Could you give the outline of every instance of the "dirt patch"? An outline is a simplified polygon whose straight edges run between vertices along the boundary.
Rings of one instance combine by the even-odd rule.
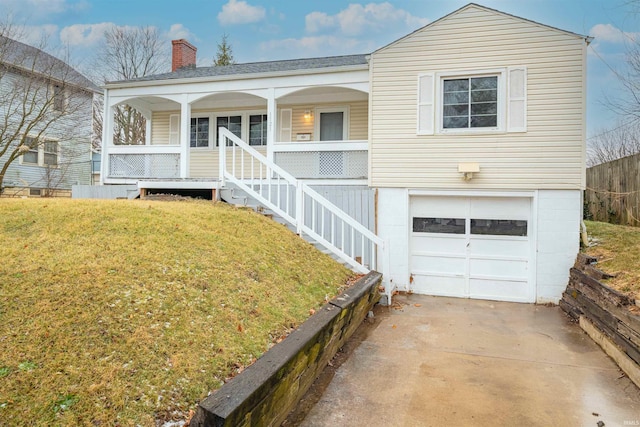
[[[340,348],[332,360],[325,368],[293,410],[281,425],[288,427],[297,427],[302,423],[309,412],[320,400],[340,366],[347,360],[353,352],[369,335],[374,330],[378,327],[382,318],[388,316],[389,307],[377,305],[373,309],[374,317],[365,319],[344,346]]]

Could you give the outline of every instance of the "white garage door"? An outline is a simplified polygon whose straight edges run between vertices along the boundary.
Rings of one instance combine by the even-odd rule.
[[[534,294],[530,277],[531,255],[531,198],[415,196],[411,198],[411,234],[410,261],[412,288],[414,292],[435,295],[524,302],[534,302]]]

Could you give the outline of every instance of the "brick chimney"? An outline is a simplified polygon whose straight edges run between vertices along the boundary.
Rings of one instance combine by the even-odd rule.
[[[180,39],[178,40],[172,40],[172,72],[184,67],[195,67],[196,63],[196,56],[197,48],[184,39]]]

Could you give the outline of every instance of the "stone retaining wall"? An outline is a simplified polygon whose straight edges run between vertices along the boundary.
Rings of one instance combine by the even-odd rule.
[[[252,365],[199,404],[189,426],[279,426],[289,413],[340,348],[358,327],[380,297],[378,289],[382,276],[376,272],[372,272],[362,278],[340,296],[325,305],[280,343],[274,346]]]
[[[579,321],[581,327],[590,335],[630,378],[635,383],[640,387],[640,317],[629,310],[636,307],[635,300],[615,290],[608,287],[599,281],[610,276],[593,266],[596,259],[580,253],[574,266],[570,271],[570,281],[560,303],[561,308],[573,318]]]

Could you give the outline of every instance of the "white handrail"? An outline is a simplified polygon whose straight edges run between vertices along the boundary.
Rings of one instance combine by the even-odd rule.
[[[227,129],[220,127],[219,132],[219,176],[222,188],[228,180],[295,226],[298,234],[305,233],[349,265],[358,272],[366,273],[371,269],[376,269],[379,260],[383,266],[383,275],[389,268],[387,244],[383,240],[306,184],[300,181],[274,163]],[[226,157],[228,149],[232,149],[232,164],[228,166]],[[251,173],[245,173],[246,163],[250,163]],[[254,164],[256,160],[259,165],[258,178]],[[245,163],[245,154],[249,156],[250,161]],[[306,214],[308,207],[310,216]],[[239,163],[240,171],[236,170]],[[238,154],[235,149],[241,149]]]

